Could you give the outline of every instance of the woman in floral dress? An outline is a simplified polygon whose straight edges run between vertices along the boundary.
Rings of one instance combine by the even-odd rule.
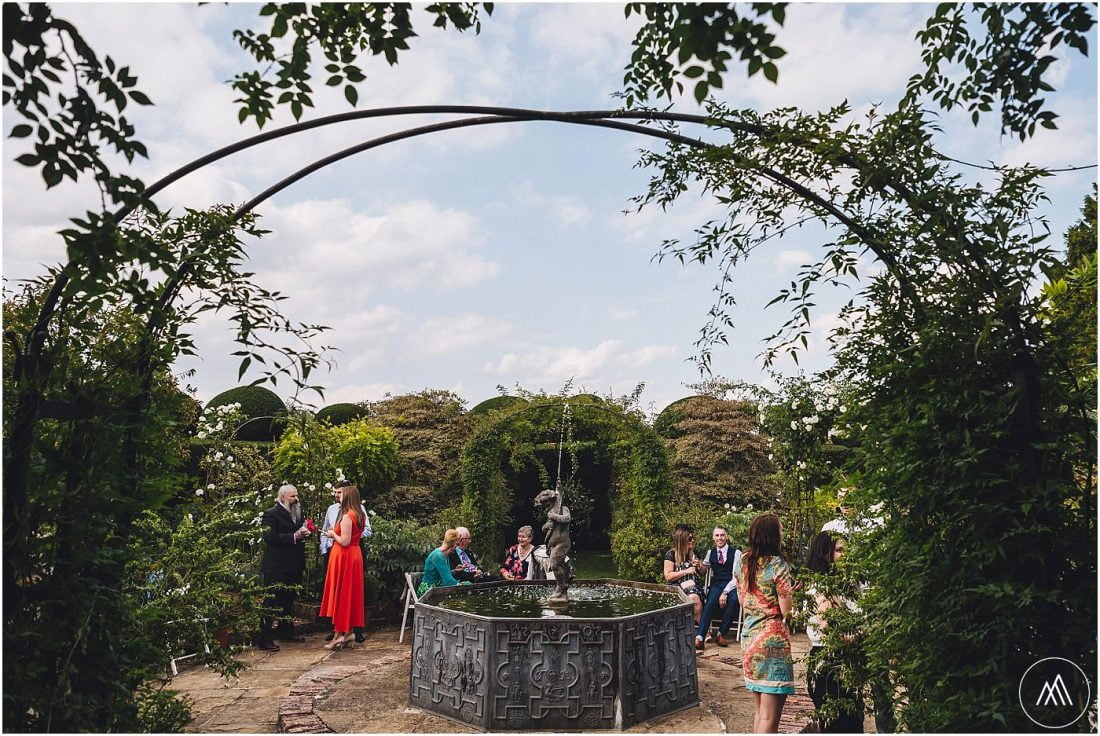
[[[746,687],[754,696],[754,733],[776,733],[786,697],[795,692],[793,659],[791,653],[790,632],[783,618],[789,614],[792,604],[791,592],[792,582],[788,564],[780,552],[781,530],[779,517],[773,514],[763,514],[754,519],[749,529],[748,544],[737,572],[737,589],[744,616],[742,639],[742,655]]]

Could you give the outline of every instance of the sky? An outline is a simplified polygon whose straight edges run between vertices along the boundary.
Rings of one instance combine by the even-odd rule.
[[[720,213],[709,200],[691,191],[674,208],[630,213],[630,198],[644,191],[650,173],[634,166],[648,140],[623,132],[537,121],[442,132],[376,149],[325,168],[261,205],[257,210],[269,235],[249,244],[249,267],[259,285],[285,293],[284,312],[297,321],[331,326],[321,342],[336,347],[333,370],[313,378],[327,388],[323,400],[309,393],[298,398],[315,405],[368,400],[430,388],[453,390],[472,405],[515,387],[556,393],[569,381],[575,390],[620,397],[644,382],[641,407],[652,414],[684,395],[701,376],[689,357],[712,302],[717,270],[652,259],[663,239],[690,241],[693,229]],[[614,109],[637,23],[616,3],[498,3],[478,36],[432,29],[427,13],[413,11],[417,36],[392,68],[376,57],[361,63],[369,79],[360,86],[359,109],[402,105],[473,104],[553,110]],[[74,21],[94,48],[129,66],[156,105],[127,111],[150,155],[129,171],[149,183],[191,160],[257,132],[253,123],[238,124],[229,78],[253,66],[231,37],[233,28],[262,28],[254,5],[55,3],[54,14]],[[777,43],[786,49],[777,85],[735,67],[716,97],[734,107],[764,110],[793,105],[814,112],[847,100],[858,116],[875,103],[894,104],[920,63],[916,40],[931,5],[813,3],[790,7]],[[1096,41],[1094,28],[1088,58],[1057,48],[1050,105],[1059,115],[1059,131],[1042,131],[1026,142],[1002,136],[993,116],[974,128],[965,114],[944,114],[938,148],[959,160],[1061,167],[1097,163]],[[156,198],[163,208],[203,207],[222,202],[240,204],[301,166],[365,139],[454,116],[408,116],[339,124],[265,144],[189,175]],[[770,386],[772,379],[761,363],[762,340],[787,319],[783,307],[764,307],[820,250],[824,232],[809,227],[756,253],[734,273],[735,323],[728,347],[715,348],[713,374]],[[99,205],[92,187],[66,183],[46,193],[37,173],[13,162],[20,144],[8,139],[3,154],[3,274],[8,289],[65,256],[58,232],[70,218]],[[200,358],[180,360],[176,368],[202,401],[238,384],[233,333],[225,315],[210,315],[194,328]],[[1051,176],[1044,210],[1058,244],[1095,178],[1095,169]],[[828,367],[827,334],[850,293],[823,293],[813,323],[815,334],[798,367],[787,358],[772,367],[783,374]],[[305,120],[349,110],[340,88],[325,88],[319,79]],[[674,101],[677,112],[702,113],[691,96]],[[289,400],[293,388],[282,381],[273,390]],[[267,127],[293,123],[288,110]],[[17,122],[4,110],[5,133]]]

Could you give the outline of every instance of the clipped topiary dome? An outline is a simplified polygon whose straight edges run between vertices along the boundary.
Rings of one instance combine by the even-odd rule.
[[[367,417],[369,413],[366,408],[353,403],[337,403],[322,408],[316,415],[317,420],[333,426],[343,425],[357,419]]]
[[[504,395],[491,398],[480,403],[470,409],[468,414],[475,416],[501,410],[519,404],[524,404],[528,403],[524,398]]]
[[[276,439],[276,424],[272,419],[286,414],[286,408],[282,400],[273,392],[266,388],[254,385],[237,387],[226,391],[216,396],[207,403],[206,409],[234,403],[240,403],[240,410],[248,420],[238,431],[234,439],[254,441],[272,441]]]

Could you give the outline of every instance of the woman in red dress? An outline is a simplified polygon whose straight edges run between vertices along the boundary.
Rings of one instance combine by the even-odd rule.
[[[327,533],[335,542],[330,553],[325,585],[319,615],[331,617],[336,635],[330,643],[325,645],[325,649],[339,649],[354,641],[353,628],[364,626],[364,566],[359,540],[364,528],[359,490],[354,486],[346,486],[343,491],[337,524]]]

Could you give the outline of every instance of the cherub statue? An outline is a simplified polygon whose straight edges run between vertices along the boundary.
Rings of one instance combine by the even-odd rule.
[[[562,488],[560,478],[554,489],[543,490],[533,500],[537,509],[545,511],[547,519],[542,528],[545,533],[545,546],[548,554],[550,571],[554,573],[555,591],[548,601],[555,603],[563,603],[568,601],[567,591],[573,577],[569,557],[571,549],[571,541],[569,529],[571,521],[571,515],[568,507],[563,505]]]

